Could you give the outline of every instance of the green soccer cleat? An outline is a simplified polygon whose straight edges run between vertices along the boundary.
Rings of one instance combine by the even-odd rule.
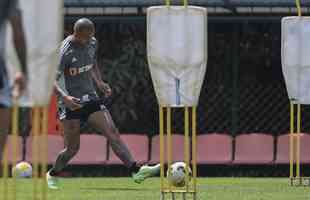
[[[54,176],[51,176],[49,171],[48,173],[47,171],[46,177],[47,185],[49,189],[51,189],[55,190],[59,189],[58,182],[58,178]]]
[[[139,184],[141,183],[147,178],[157,176],[155,175],[159,174],[160,170],[160,164],[158,164],[154,166],[149,166],[145,165],[140,168],[138,172],[132,175],[133,178],[135,182]]]

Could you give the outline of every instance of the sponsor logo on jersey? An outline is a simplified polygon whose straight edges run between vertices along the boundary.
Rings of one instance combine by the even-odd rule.
[[[69,68],[69,72],[71,76],[75,76],[82,73],[89,71],[91,68],[92,70],[92,65],[88,65],[78,68],[72,68],[74,67]]]

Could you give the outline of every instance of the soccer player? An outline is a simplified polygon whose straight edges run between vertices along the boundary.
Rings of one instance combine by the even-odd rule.
[[[67,164],[76,154],[79,150],[80,140],[80,124],[86,122],[100,132],[104,134],[109,141],[113,150],[129,169],[135,182],[140,183],[148,177],[153,176],[159,172],[159,165],[153,166],[142,166],[140,169],[133,158],[124,142],[120,139],[120,135],[113,121],[109,112],[97,94],[94,83],[106,98],[110,96],[112,92],[110,87],[107,83],[103,82],[97,65],[96,58],[97,42],[94,37],[95,29],[94,24],[88,18],[80,18],[74,25],[74,33],[66,38],[61,45],[60,54],[60,61],[55,85],[58,98],[59,117],[62,122],[64,129],[65,149],[59,153],[54,166],[49,171],[46,176],[48,187],[51,189],[58,189],[57,174],[62,171]]]
[[[26,54],[27,56],[25,38],[23,29],[21,12],[18,7],[18,2],[15,0],[1,0],[0,3],[0,163],[2,159],[2,155],[6,141],[7,135],[9,131],[10,127],[11,112],[12,100],[11,96],[18,97],[22,94],[26,86],[27,65]],[[13,93],[10,88],[6,66],[5,59],[6,28],[8,22],[11,24],[13,32],[13,40],[14,44],[21,67],[21,71],[16,73],[14,78]]]

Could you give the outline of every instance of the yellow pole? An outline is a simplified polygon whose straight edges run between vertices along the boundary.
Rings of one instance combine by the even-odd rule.
[[[42,186],[42,195],[41,199],[44,200],[48,199],[47,198],[47,189],[45,181],[45,174],[47,171],[47,166],[48,148],[48,110],[48,106],[47,106],[43,108],[42,125],[42,135],[43,139],[40,150],[40,153],[42,149],[42,157],[41,155],[42,161],[42,168],[41,172]]]
[[[168,158],[168,163],[167,161],[168,167],[168,172],[170,175],[170,170],[172,159],[173,154],[172,153],[172,142],[171,125],[171,107],[168,106],[167,109],[167,138],[168,136],[167,141]],[[171,184],[170,182],[168,183],[169,187],[169,192],[173,192],[171,190]]]
[[[160,129],[160,176],[161,192],[165,191],[164,190],[164,177],[165,179],[164,170],[164,165],[165,159],[164,154],[165,150],[164,140],[165,142],[164,135],[164,110],[162,106],[159,107],[160,115],[159,113]]]
[[[290,178],[291,180],[294,176],[294,106],[293,102],[290,102],[290,144],[289,142],[290,146],[290,155],[289,153],[290,157]]]
[[[17,150],[18,146],[17,142],[18,138],[18,123],[19,109],[17,104],[15,100],[14,99],[14,103],[12,113],[12,131],[13,149],[13,161],[12,165],[15,166],[16,166],[17,162]],[[13,177],[12,195],[12,199],[15,200],[16,200],[17,185],[16,182],[16,177],[17,176]]]
[[[186,177],[185,181],[186,185],[186,192],[188,192],[189,186],[189,172],[188,168],[190,167],[189,163],[190,157],[190,152],[189,131],[189,108],[187,107],[183,108],[185,109],[184,123],[185,125],[184,129],[185,129],[184,148],[184,152],[186,167],[185,169],[186,173]]]
[[[293,157],[293,160],[290,159],[290,177],[293,178],[294,176],[294,166],[291,166],[292,162],[294,164],[295,161],[296,165],[296,172],[295,176],[296,178],[300,178],[300,138],[301,120],[301,113],[300,104],[297,104],[297,131],[294,135],[294,126],[290,129],[293,129],[293,131],[291,131],[291,137],[296,138],[296,143],[294,143],[295,139],[290,138],[290,158],[291,157]],[[295,0],[297,11],[298,17],[300,17],[302,16],[301,9],[300,0]],[[294,119],[292,120],[291,118],[291,125],[291,127],[293,122],[294,124]],[[293,146],[294,151],[292,150],[291,149]],[[294,115],[294,110],[293,113]],[[292,137],[295,136],[297,137]],[[293,145],[295,144],[296,146]],[[296,158],[294,158],[295,157],[296,155]]]
[[[166,1],[166,6],[170,6],[171,4],[170,0],[166,0],[165,3]]]
[[[4,149],[3,156],[3,198],[4,200],[8,200],[8,185],[9,187],[8,180],[8,150],[7,145]]]
[[[37,200],[38,188],[38,162],[39,158],[38,153],[38,146],[37,142],[38,136],[40,129],[40,108],[38,107],[34,107],[33,110],[33,121],[32,140],[32,153],[33,171],[33,200]]]
[[[167,120],[167,130],[166,134],[168,138],[167,137],[168,141],[167,148],[168,154],[167,158],[168,162],[167,161],[168,167],[168,174],[170,174],[170,168],[169,161],[171,154],[170,156],[169,150],[170,152],[169,141],[168,130],[171,125],[168,121],[170,121],[169,117],[168,116],[168,109],[170,114],[170,109],[171,108],[167,107],[167,115],[166,113]],[[164,155],[164,147],[166,143],[165,142],[164,133],[163,133],[160,140],[161,140],[160,142],[162,145],[162,150],[163,152],[161,156],[160,157],[161,161],[163,158],[163,162],[161,164],[161,176],[165,177],[164,173],[164,165],[165,161],[163,157]],[[170,0],[165,0],[165,3],[168,8],[171,4]],[[162,132],[164,132],[164,120],[162,115],[162,124],[159,125],[162,126]],[[164,189],[164,177],[161,181],[162,192]],[[168,182],[169,188],[171,191],[171,185],[169,181]],[[164,196],[162,196],[162,199],[164,199]],[[162,195],[164,195],[163,192]],[[161,114],[163,114],[162,112]]]
[[[194,191],[196,194],[197,188],[197,142],[196,125],[196,107],[192,107],[192,159],[193,177],[193,183]]]
[[[300,0],[295,0],[297,11],[299,17],[303,16],[302,15],[301,9]]]
[[[299,103],[297,106],[297,130],[296,137],[297,135],[296,142],[296,177],[299,178],[300,178],[300,144],[301,128],[301,106]]]
[[[188,0],[183,0],[183,3],[186,8],[188,5]]]

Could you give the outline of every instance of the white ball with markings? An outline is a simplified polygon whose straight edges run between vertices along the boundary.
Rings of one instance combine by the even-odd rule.
[[[13,167],[12,172],[13,177],[20,178],[31,178],[32,176],[32,166],[27,162],[26,162],[22,161],[24,162],[20,162],[15,166]]]
[[[167,174],[167,178],[171,185],[175,186],[176,187],[184,187],[186,183],[186,163],[182,162],[176,162],[170,166],[170,172],[168,169]],[[191,171],[190,167],[187,167],[189,178],[189,182],[190,180],[192,175],[192,171]]]

